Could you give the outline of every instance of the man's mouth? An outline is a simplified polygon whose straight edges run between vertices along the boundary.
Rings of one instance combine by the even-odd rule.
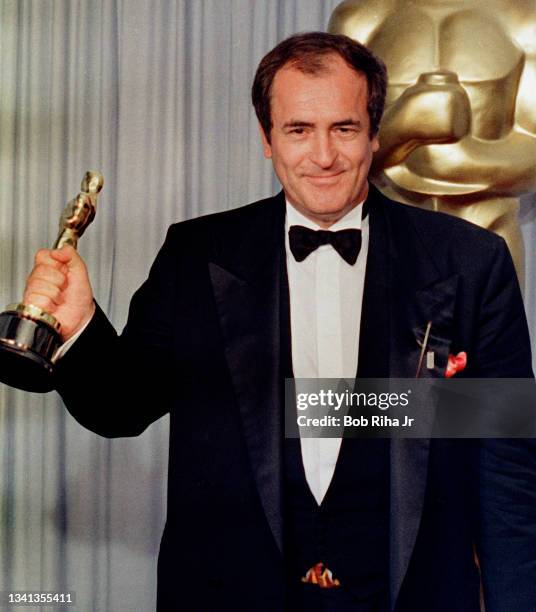
[[[344,171],[340,171],[335,173],[316,175],[306,175],[306,179],[310,182],[316,185],[329,185],[337,182]]]

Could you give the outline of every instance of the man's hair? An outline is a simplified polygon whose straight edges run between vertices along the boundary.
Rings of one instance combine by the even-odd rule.
[[[257,117],[269,143],[272,128],[271,111],[271,90],[276,73],[283,67],[288,65],[307,74],[315,75],[326,71],[329,67],[326,62],[326,56],[337,54],[355,71],[364,75],[367,80],[367,107],[370,123],[369,135],[372,137],[377,134],[385,102],[387,75],[384,63],[362,44],[344,35],[321,32],[309,32],[294,35],[281,42],[263,57],[257,69],[252,88],[252,100]]]

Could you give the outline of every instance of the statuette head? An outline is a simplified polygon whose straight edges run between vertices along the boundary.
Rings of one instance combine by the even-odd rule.
[[[101,191],[104,182],[103,177],[101,173],[97,171],[89,171],[85,173],[85,174],[81,184],[81,191],[92,195],[97,194]]]

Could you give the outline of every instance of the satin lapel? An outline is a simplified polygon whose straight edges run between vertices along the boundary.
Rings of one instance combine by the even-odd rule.
[[[435,370],[428,370],[425,363],[420,376],[442,376],[448,356],[456,292],[457,278],[441,279],[441,273],[408,216],[397,213],[375,188],[371,188],[369,257],[374,261],[379,257],[387,257],[388,262],[383,268],[388,280],[389,342],[382,352],[389,355],[389,377],[394,378],[415,378],[427,321],[433,321],[428,347],[435,352]],[[415,545],[422,515],[426,485],[430,440],[424,439],[391,439],[391,466],[390,481],[391,493],[390,560],[391,611],[393,610]],[[436,410],[431,403],[430,410]]]
[[[255,480],[262,505],[277,545],[282,551],[281,468],[282,445],[279,331],[280,265],[283,248],[284,214],[284,198],[280,195],[270,203],[264,203],[265,210],[244,227],[241,235],[242,243],[233,248],[232,255],[210,263],[209,268],[225,346],[225,353],[242,419],[244,433]]]
[[[385,238],[385,222],[383,212],[377,210],[373,201],[371,207],[369,199],[369,247],[367,257],[361,319],[359,353],[357,378],[389,378],[390,350],[389,265],[388,242]]]
[[[414,297],[403,305],[401,289],[404,280],[399,269],[393,293],[398,293],[397,299],[392,295],[394,307],[391,318],[393,330],[391,348],[391,369],[393,378],[405,377],[412,378],[416,375],[428,322],[432,322],[428,336],[427,349],[434,352],[434,368],[428,369],[425,359],[419,373],[419,378],[443,376],[449,353],[457,284],[457,277],[435,282],[423,290],[413,290],[407,285],[408,295]],[[412,439],[391,439],[391,601],[394,606],[414,548],[422,515],[427,478],[430,438]],[[435,400],[430,390],[427,401],[422,395],[423,407],[427,412],[427,423],[431,429],[435,409]],[[398,263],[409,264],[408,260],[398,259]]]

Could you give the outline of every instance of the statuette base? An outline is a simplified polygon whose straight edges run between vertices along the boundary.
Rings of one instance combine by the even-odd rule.
[[[24,309],[22,305],[12,305],[5,311],[0,313],[0,381],[8,385],[22,390],[42,393],[54,390],[54,374],[55,368],[53,360],[54,355],[63,342],[57,327],[37,316],[29,316],[28,308]]]

